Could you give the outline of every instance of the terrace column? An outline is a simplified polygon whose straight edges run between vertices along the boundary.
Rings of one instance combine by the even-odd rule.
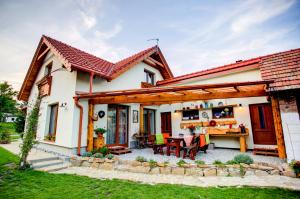
[[[144,133],[144,122],[143,117],[144,113],[144,109],[143,105],[140,105],[140,135],[143,135]]]
[[[286,151],[284,141],[284,137],[283,133],[281,117],[280,112],[279,102],[277,97],[275,96],[271,96],[271,101],[273,116],[275,131],[276,135],[277,143],[279,158],[284,159],[286,159]]]
[[[88,125],[87,142],[87,151],[92,151],[93,149],[93,142],[94,126],[93,120],[94,110],[94,104],[90,102],[90,101],[89,99],[88,112]]]

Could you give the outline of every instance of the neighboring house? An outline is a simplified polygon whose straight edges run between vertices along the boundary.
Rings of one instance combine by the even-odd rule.
[[[299,88],[299,65],[300,49],[285,52],[256,58],[182,76],[174,77],[161,51],[157,46],[147,49],[116,63],[109,62],[46,36],[42,36],[18,96],[19,100],[28,101],[28,113],[37,96],[41,96],[40,114],[37,135],[39,147],[68,155],[80,153],[93,147],[94,128],[101,127],[109,130],[105,135],[105,143],[112,146],[119,145],[131,147],[133,139],[132,135],[136,133],[153,134],[163,132],[167,132],[173,135],[186,134],[188,125],[193,124],[203,124],[213,119],[223,128],[231,122],[234,128],[243,123],[249,131],[249,135],[246,140],[249,149],[266,148],[278,148],[280,158],[293,159],[299,159],[299,142],[300,132],[295,130],[300,127],[297,103],[299,99],[296,95]],[[240,148],[240,143],[234,139],[223,137],[211,137],[216,147],[231,148]],[[279,71],[276,70],[286,63],[289,69]],[[198,127],[196,133],[205,132],[207,128]],[[281,62],[275,62],[282,57],[289,57],[292,54],[293,60],[283,58]],[[283,79],[278,80],[277,72],[281,75],[286,74]],[[103,117],[96,117],[100,111],[105,112]],[[278,90],[280,82],[286,86]],[[281,118],[279,113],[278,95],[280,104]],[[286,84],[286,79],[295,79]],[[283,124],[281,128],[281,119]]]
[[[11,123],[16,121],[17,117],[15,116],[11,113],[3,113],[3,122],[7,122]]]

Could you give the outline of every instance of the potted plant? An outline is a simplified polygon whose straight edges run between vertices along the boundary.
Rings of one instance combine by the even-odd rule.
[[[103,134],[105,134],[107,130],[103,128],[97,128],[95,129],[94,130],[96,134],[97,134],[98,138],[102,138],[103,136]]]

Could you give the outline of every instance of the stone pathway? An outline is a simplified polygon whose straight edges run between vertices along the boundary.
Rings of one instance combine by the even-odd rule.
[[[300,190],[300,179],[287,177],[283,176],[246,176],[242,178],[240,177],[199,177],[193,176],[171,175],[153,174],[131,173],[133,172],[115,171],[117,170],[110,171],[85,167],[69,167],[69,168],[55,172],[56,173],[77,174],[75,175],[87,176],[92,178],[103,179],[118,179],[129,180],[143,183],[152,184],[157,184],[161,183],[168,184],[177,184],[204,187],[229,186],[244,186],[267,187],[277,187],[291,189],[296,190]]]
[[[145,148],[147,149],[133,149],[132,152],[127,154],[121,155],[119,157],[124,160],[134,160],[138,156],[142,156],[148,159],[148,160],[152,159],[158,162],[163,162],[167,161],[171,163],[176,164],[181,158],[182,160],[182,151],[181,153],[181,157],[179,158],[178,158],[174,155],[169,156],[165,155],[153,154],[153,150],[149,148]],[[201,160],[206,162],[204,163],[210,164],[214,162],[216,160],[221,160],[219,161],[225,162],[229,160],[232,160],[234,156],[240,153],[239,150],[229,149],[216,149],[212,150],[207,150],[207,153],[202,152],[198,152],[196,158],[196,160]],[[253,155],[252,152],[247,152],[248,155],[252,157],[255,162],[263,162],[275,164],[279,164],[283,162],[277,157],[267,156],[257,155]],[[185,159],[186,163],[187,162],[191,163],[194,162],[188,159]]]

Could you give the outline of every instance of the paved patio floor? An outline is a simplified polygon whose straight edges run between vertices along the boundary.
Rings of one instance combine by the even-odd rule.
[[[161,162],[167,161],[174,164],[179,161],[182,157],[183,152],[181,152],[181,155],[179,159],[175,155],[167,156],[165,152],[164,154],[166,155],[154,154],[152,148],[146,148],[144,149],[134,149],[133,148],[132,153],[125,154],[118,156],[122,159],[127,160],[133,160],[138,156],[142,156],[148,159],[148,160],[152,159],[156,161]],[[202,152],[198,152],[196,158],[196,160],[202,160],[206,162],[204,163],[212,163],[216,160],[221,160],[219,161],[225,162],[229,160],[232,160],[235,155],[240,154],[239,150],[229,149],[214,149],[212,150],[207,150],[207,153]],[[255,162],[265,162],[267,163],[278,164],[283,162],[278,158],[276,157],[257,155],[253,155],[251,151],[250,151],[246,153],[251,156]],[[186,158],[185,161],[188,162],[194,162],[191,160]]]

